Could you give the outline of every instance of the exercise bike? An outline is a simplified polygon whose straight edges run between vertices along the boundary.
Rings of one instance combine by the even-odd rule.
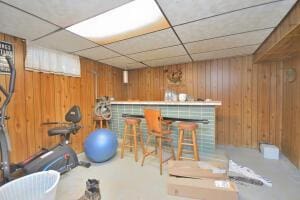
[[[9,137],[4,121],[10,119],[6,115],[6,110],[9,103],[14,92],[16,73],[15,68],[9,56],[5,58],[8,62],[10,71],[5,73],[10,75],[8,92],[1,84],[0,86],[0,90],[4,95],[5,99],[0,108],[0,143],[1,157],[0,168],[2,172],[3,179],[2,184],[14,179],[14,174],[21,171],[21,173],[25,175],[40,171],[55,170],[62,174],[80,165],[88,168],[91,164],[87,162],[79,161],[75,152],[69,145],[68,146],[71,134],[76,134],[82,126],[76,124],[81,121],[81,114],[79,106],[74,106],[66,113],[65,118],[66,122],[54,122],[42,123],[45,124],[59,124],[63,126],[53,128],[48,130],[48,136],[61,136],[61,142],[55,146],[49,149],[43,149],[39,152],[24,161],[17,164],[10,164],[9,155],[11,148]]]

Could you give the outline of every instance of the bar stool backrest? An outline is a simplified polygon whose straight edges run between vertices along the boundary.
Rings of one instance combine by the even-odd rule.
[[[150,109],[144,109],[144,115],[146,122],[148,130],[148,132],[157,133],[161,134],[162,130],[162,121],[161,112],[160,110]]]

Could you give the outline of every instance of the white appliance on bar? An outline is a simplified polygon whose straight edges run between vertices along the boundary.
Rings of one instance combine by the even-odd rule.
[[[184,102],[187,100],[187,94],[183,93],[181,93],[177,96],[179,97],[179,101]]]

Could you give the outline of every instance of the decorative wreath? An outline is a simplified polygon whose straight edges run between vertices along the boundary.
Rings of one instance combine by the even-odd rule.
[[[166,70],[167,74],[167,79],[172,83],[177,84],[181,82],[182,80],[182,73],[181,69],[178,69],[174,71],[170,71]]]

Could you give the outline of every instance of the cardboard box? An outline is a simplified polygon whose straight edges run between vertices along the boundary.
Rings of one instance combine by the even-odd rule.
[[[262,153],[264,157],[264,158],[271,159],[279,160],[279,148],[274,145],[265,144],[261,144],[260,146],[260,150]]]
[[[184,160],[180,161],[176,161],[170,160],[168,163],[168,167],[169,175],[172,176],[184,177],[195,178],[202,178],[223,179],[228,179],[227,173],[228,171],[228,167],[225,162],[209,161],[188,161]]]
[[[202,200],[238,200],[238,192],[237,187],[235,183],[228,180],[203,179],[197,179],[177,177],[169,176],[168,179],[168,187],[167,185],[168,194],[171,195],[185,197]]]

